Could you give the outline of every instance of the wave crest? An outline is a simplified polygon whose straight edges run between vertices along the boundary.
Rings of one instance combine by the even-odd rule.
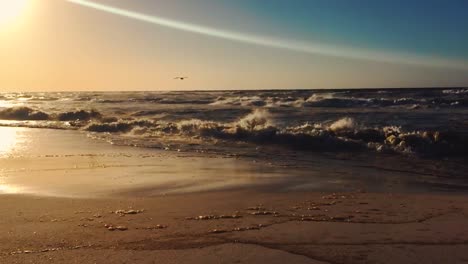
[[[46,113],[41,111],[35,110],[31,108],[27,107],[14,107],[10,108],[4,109],[0,111],[0,119],[11,120],[49,120],[50,118],[49,114]]]
[[[102,118],[102,114],[94,110],[88,111],[82,110],[78,110],[80,111],[75,111],[60,113],[56,116],[59,121],[77,121],[75,120],[83,121],[87,121],[93,119],[100,119]]]
[[[149,139],[159,139],[163,142],[169,142],[176,139],[189,145],[196,139],[209,142],[210,139],[230,144],[240,142],[246,142],[256,144],[279,145],[301,150],[325,152],[367,150],[392,153],[411,153],[423,156],[450,156],[457,155],[468,156],[468,133],[462,128],[456,130],[412,131],[405,131],[400,127],[390,126],[370,127],[360,123],[351,117],[346,117],[323,123],[304,123],[296,125],[282,125],[276,121],[274,115],[264,108],[256,109],[233,122],[221,122],[193,119],[174,121],[165,121],[161,119],[132,119],[137,116],[128,116],[121,119],[106,117],[94,110],[87,111],[83,110],[54,114],[50,114],[27,107],[15,107],[0,110],[0,119],[17,120],[25,120],[25,124],[32,120],[45,121],[54,123],[50,128],[58,127],[65,129],[80,129],[91,132],[113,134],[124,137],[131,136],[133,141],[140,141],[142,146]],[[56,123],[64,125],[59,127]]]
[[[274,125],[273,119],[271,115],[267,110],[263,109],[256,109],[251,113],[240,119],[236,124],[237,128],[240,129],[250,131],[257,131],[273,127]]]

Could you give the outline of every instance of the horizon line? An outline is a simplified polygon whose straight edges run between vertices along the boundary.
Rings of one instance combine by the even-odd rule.
[[[304,91],[321,90],[396,90],[409,89],[407,90],[416,89],[468,89],[468,86],[420,86],[418,87],[357,87],[353,87],[345,88],[347,87],[333,88],[267,88],[245,89],[180,89],[148,90],[144,89],[140,90],[68,90],[28,91],[0,91],[0,94],[5,93],[60,93],[87,92],[98,92],[102,93],[121,92],[177,92],[181,91],[186,92],[186,91],[199,92],[210,92],[217,91],[221,92],[226,91],[289,91],[300,90]]]

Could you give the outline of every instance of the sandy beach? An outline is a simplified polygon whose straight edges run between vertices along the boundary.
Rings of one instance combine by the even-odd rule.
[[[446,195],[416,195],[360,193],[291,193],[211,192],[205,193],[135,198],[83,199],[51,198],[16,195],[4,195],[0,197],[0,231],[3,235],[0,242],[0,263],[6,263],[286,263],[468,263],[467,245],[468,229],[467,219],[468,199],[462,196]]]
[[[318,264],[468,264],[468,0],[387,1],[383,0],[340,1],[326,0],[263,1],[193,0],[0,0],[0,264]]]
[[[461,192],[432,189],[433,183],[428,175],[405,172],[403,168],[391,170],[374,165],[363,168],[349,160],[314,159],[315,166],[306,170],[293,169],[246,158],[204,156],[165,150],[153,150],[114,145],[92,139],[77,131],[21,128],[0,128],[3,138],[0,159],[0,215],[0,263],[355,263],[468,263],[467,245],[468,231],[468,198]]]

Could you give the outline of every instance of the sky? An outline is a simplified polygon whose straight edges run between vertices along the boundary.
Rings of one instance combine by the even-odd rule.
[[[11,0],[0,0],[0,44],[0,91],[143,90],[240,89],[297,89],[468,86],[468,0],[427,0],[423,1],[393,0],[362,0],[358,1],[338,0],[127,0],[14,0],[26,3],[20,7],[13,6]],[[175,76],[189,76],[185,81],[175,80]]]

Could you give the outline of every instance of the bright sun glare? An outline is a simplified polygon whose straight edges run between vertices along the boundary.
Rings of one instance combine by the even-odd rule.
[[[8,155],[10,152],[15,146],[17,139],[17,131],[16,129],[8,128],[4,128],[0,127],[0,156],[4,155]]]
[[[26,7],[29,1],[30,0],[0,0],[0,26],[4,25],[10,22],[14,21],[14,19],[18,17]]]

